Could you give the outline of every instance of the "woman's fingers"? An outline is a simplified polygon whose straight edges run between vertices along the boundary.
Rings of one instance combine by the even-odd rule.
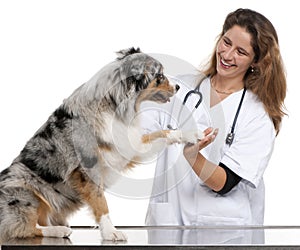
[[[210,127],[208,128],[203,131],[204,135],[205,136],[209,135],[213,130],[213,129],[214,128]]]
[[[205,136],[203,139],[199,140],[197,144],[187,143],[185,146],[185,150],[187,150],[189,152],[197,152],[207,146],[212,142],[213,142],[218,133],[218,129],[214,129],[210,127],[211,128],[208,128],[203,132]]]
[[[213,142],[216,137],[218,133],[218,129],[215,129],[209,128],[204,131],[205,136],[202,140],[198,142],[198,146],[199,150],[200,150],[208,145],[212,142]]]

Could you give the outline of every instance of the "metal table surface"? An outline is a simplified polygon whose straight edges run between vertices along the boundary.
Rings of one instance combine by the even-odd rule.
[[[154,248],[157,249],[250,249],[300,249],[300,226],[275,226],[253,227],[195,227],[179,226],[149,227],[132,226],[128,227],[116,227],[123,231],[128,235],[128,242],[117,242],[101,241],[99,229],[89,227],[72,227],[73,232],[69,238],[44,238],[20,239],[4,243],[1,247],[1,250],[23,249],[47,249],[51,250],[68,249],[83,249],[87,250],[98,249],[119,249],[123,248],[132,249],[141,249],[145,248],[150,249]]]

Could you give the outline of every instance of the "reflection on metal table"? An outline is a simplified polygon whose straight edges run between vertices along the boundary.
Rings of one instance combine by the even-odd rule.
[[[25,249],[82,249],[89,250],[102,248],[103,249],[119,249],[123,248],[132,249],[152,248],[159,249],[246,249],[300,249],[300,226],[283,226],[245,227],[210,227],[176,226],[144,227],[136,226],[124,227],[116,227],[124,231],[128,237],[128,242],[115,242],[101,241],[99,229],[88,227],[72,227],[73,231],[72,235],[68,238],[43,238],[21,239],[11,241],[5,243],[1,246],[1,250]]]

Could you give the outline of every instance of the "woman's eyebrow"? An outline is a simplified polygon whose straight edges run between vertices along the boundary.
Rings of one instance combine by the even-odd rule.
[[[228,37],[224,35],[223,38],[224,40],[225,38],[226,42],[232,43],[232,42],[229,37]]]

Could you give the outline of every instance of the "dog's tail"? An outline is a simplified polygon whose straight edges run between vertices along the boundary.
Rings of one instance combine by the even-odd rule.
[[[121,60],[127,56],[133,54],[137,53],[141,53],[141,52],[140,48],[134,49],[136,48],[132,47],[130,48],[121,50],[117,52],[116,52],[118,56],[117,59],[120,60]]]

